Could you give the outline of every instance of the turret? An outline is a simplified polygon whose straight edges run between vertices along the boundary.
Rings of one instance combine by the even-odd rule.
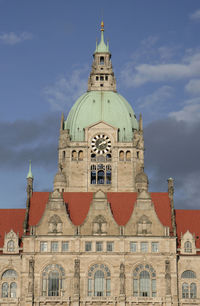
[[[112,68],[111,58],[111,54],[109,50],[109,43],[105,44],[104,39],[104,24],[102,20],[101,25],[101,37],[100,44],[96,43],[96,47],[95,51],[93,55],[94,60],[92,65],[92,69],[88,81],[88,91],[102,91],[100,90],[107,91],[115,91],[116,93],[116,82]]]

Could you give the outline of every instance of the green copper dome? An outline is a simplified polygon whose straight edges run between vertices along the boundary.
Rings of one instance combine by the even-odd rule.
[[[138,130],[138,124],[133,110],[129,103],[122,96],[115,92],[111,91],[89,91],[81,96],[76,102],[73,106],[68,115],[67,119],[64,124],[64,129],[68,129],[71,137],[71,141],[84,141],[84,129],[87,127],[100,121],[110,124],[110,125],[119,129],[119,137],[118,141],[123,142],[131,142],[133,137],[133,130],[136,129]]]

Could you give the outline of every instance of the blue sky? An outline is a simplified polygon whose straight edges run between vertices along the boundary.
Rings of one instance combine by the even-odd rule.
[[[99,31],[102,14],[105,25],[105,36],[109,41],[115,75],[117,80],[117,89],[131,104],[137,116],[142,112],[145,126],[145,169],[150,178],[150,191],[167,191],[166,179],[173,176],[175,180],[175,204],[177,208],[200,208],[200,202],[200,140],[200,40],[199,36],[200,24],[200,1],[176,0],[172,1],[150,0],[100,1],[32,0],[0,0],[0,101],[1,106],[0,117],[0,207],[25,207],[25,193],[29,159],[31,159],[34,177],[34,189],[38,191],[52,190],[54,174],[57,170],[57,144],[61,112],[64,111],[65,117],[78,96],[87,89],[87,81],[96,40],[100,35]]]

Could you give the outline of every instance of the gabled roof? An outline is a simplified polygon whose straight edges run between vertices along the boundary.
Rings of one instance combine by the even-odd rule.
[[[178,240],[178,244],[180,247],[181,233],[183,236],[187,230],[190,231],[191,234],[195,234],[196,247],[199,248],[200,248],[200,210],[185,210],[177,209],[179,210],[175,210],[176,224]]]
[[[5,233],[9,233],[12,228],[15,233],[19,233],[19,237],[21,237],[23,234],[23,224],[26,210],[24,209],[0,209],[0,247],[2,248],[4,244],[4,239]]]
[[[135,203],[137,199],[137,192],[108,192],[107,195],[108,201],[110,204],[112,213],[115,220],[119,225],[125,225],[128,221],[132,213]],[[74,225],[81,225],[84,221],[87,215],[91,203],[93,198],[93,192],[64,192],[63,195],[64,200],[67,206],[70,218]],[[163,225],[171,228],[171,214],[170,201],[167,193],[151,193],[152,200],[154,204],[157,215]],[[49,197],[49,192],[33,192],[30,205],[29,224],[31,226],[36,225],[39,221],[44,211],[47,202]]]
[[[107,195],[108,202],[110,203],[112,213],[117,224],[122,226],[126,224],[131,216],[135,204],[137,199],[137,192],[109,192]],[[71,220],[74,225],[81,225],[84,221],[88,213],[93,197],[93,192],[65,192],[63,195],[64,201]],[[26,209],[0,209],[0,247],[3,247],[5,233],[8,233],[12,228],[14,232],[18,233],[20,238],[23,234],[23,223],[25,216]],[[43,214],[49,198],[49,192],[33,192],[30,203],[29,220],[29,225],[32,226],[38,224]],[[172,228],[171,223],[171,208],[168,193],[151,193],[151,197],[154,204],[157,215],[163,225]],[[186,222],[179,222],[186,225]],[[200,211],[198,211],[199,215],[200,217]]]

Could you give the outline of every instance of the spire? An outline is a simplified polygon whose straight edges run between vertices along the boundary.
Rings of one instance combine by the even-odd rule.
[[[109,52],[109,46],[107,42],[107,45],[105,44],[104,39],[104,23],[102,20],[101,25],[101,30],[100,28],[101,34],[101,38],[100,43],[96,45],[96,48],[95,53],[103,53],[107,52],[105,53]]]
[[[32,180],[33,178],[31,167],[31,159],[29,162],[29,171],[27,175],[27,179],[31,178]]]
[[[96,40],[96,47],[95,51],[93,55],[94,60],[92,65],[92,69],[88,80],[88,91],[112,91],[116,92],[116,79],[115,79],[112,67],[111,58],[111,54],[109,51],[109,43],[106,44],[104,40],[104,23],[102,20],[101,25],[101,39],[99,43]]]

